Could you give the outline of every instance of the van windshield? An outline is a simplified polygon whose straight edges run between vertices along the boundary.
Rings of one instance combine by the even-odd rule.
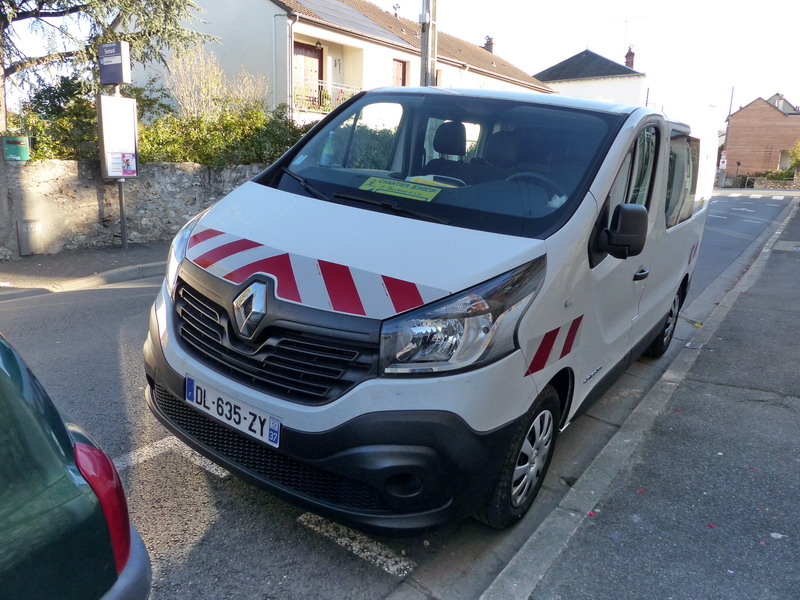
[[[545,105],[527,101],[438,94],[368,93],[335,117],[325,127],[299,145],[272,186],[328,201],[461,227],[534,238],[544,238],[560,226],[580,202],[625,115]]]

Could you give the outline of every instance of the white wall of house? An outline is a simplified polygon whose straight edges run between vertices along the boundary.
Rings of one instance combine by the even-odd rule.
[[[562,95],[609,101],[638,106],[644,106],[647,100],[647,90],[644,75],[632,77],[614,77],[583,79],[579,80],[547,82],[548,85]]]
[[[203,22],[195,22],[186,25],[197,31],[214,35],[219,41],[207,43],[205,49],[216,56],[223,71],[232,79],[242,69],[257,77],[264,76],[266,80],[265,94],[268,104],[273,107],[289,101],[290,56],[289,33],[293,20],[289,20],[286,13],[270,2],[262,0],[237,0],[237,2],[202,2],[205,12],[199,15]],[[165,68],[159,65],[152,65],[146,68],[134,65],[133,72],[134,83],[142,84],[150,77],[164,78]]]

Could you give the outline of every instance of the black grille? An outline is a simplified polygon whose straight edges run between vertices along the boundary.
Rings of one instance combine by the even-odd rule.
[[[388,514],[390,511],[377,490],[366,484],[325,471],[294,459],[222,425],[195,410],[160,386],[156,385],[154,397],[156,405],[178,428],[206,447],[224,456],[244,471],[259,480],[285,489],[299,495],[331,506],[378,514]]]
[[[362,381],[370,377],[377,359],[377,347],[350,345],[340,340],[317,337],[306,333],[279,327],[265,327],[252,342],[239,339],[233,332],[230,318],[226,310],[180,280],[175,295],[175,310],[178,334],[183,347],[199,361],[237,381],[253,388],[287,400],[310,404],[320,404],[334,400]]]

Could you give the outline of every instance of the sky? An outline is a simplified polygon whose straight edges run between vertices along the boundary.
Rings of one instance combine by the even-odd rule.
[[[664,111],[670,119],[693,123],[701,121],[707,126],[722,130],[731,104],[733,112],[759,97],[766,99],[776,93],[783,93],[792,104],[800,105],[800,73],[796,67],[800,24],[800,5],[792,2],[763,4],[710,0],[673,0],[659,3],[630,0],[564,0],[553,2],[525,0],[436,0],[438,30],[479,45],[483,44],[487,35],[494,37],[494,52],[532,75],[587,49],[622,64],[629,45],[635,53],[634,69],[647,75],[650,105]],[[400,4],[399,15],[417,22],[423,0],[370,0],[385,10],[393,12],[393,5]]]

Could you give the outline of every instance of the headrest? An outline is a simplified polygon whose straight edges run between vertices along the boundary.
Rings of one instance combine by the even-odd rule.
[[[494,166],[507,168],[515,165],[518,161],[517,144],[512,133],[507,131],[497,131],[488,137],[485,150],[485,158],[488,163]]]
[[[440,154],[463,156],[466,154],[466,133],[464,124],[456,121],[447,121],[438,126],[434,137],[433,146],[434,150]]]

